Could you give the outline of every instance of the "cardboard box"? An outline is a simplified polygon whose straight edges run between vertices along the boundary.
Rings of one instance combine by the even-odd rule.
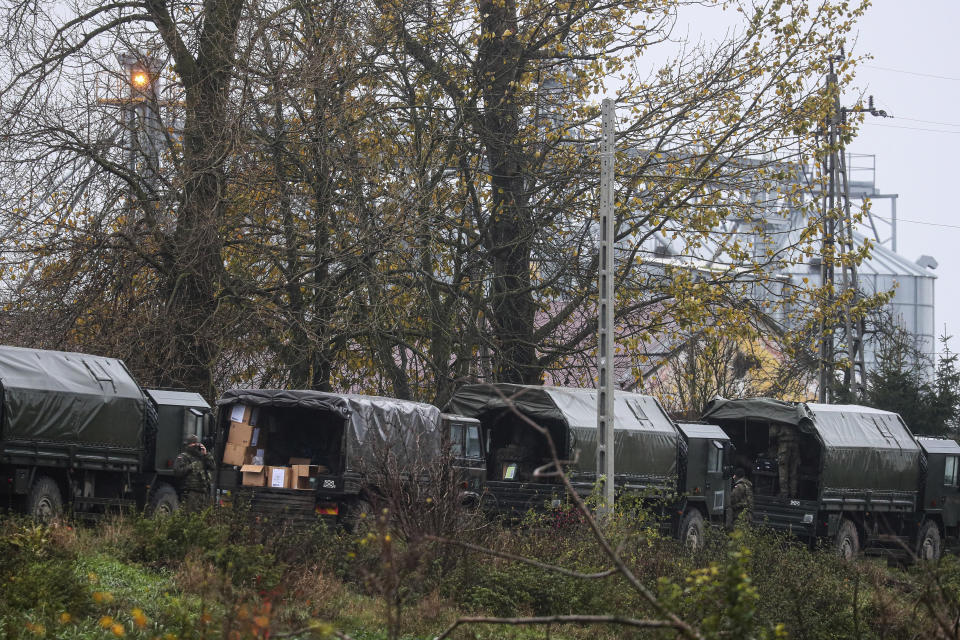
[[[291,466],[302,465],[310,465],[311,461],[309,458],[291,457],[288,464]]]
[[[249,462],[248,455],[248,448],[244,446],[231,442],[227,442],[225,445],[222,459],[223,464],[230,465],[240,466]]]
[[[242,486],[248,486],[261,487],[266,485],[266,478],[265,467],[262,465],[250,465],[249,464],[241,466],[242,478]]]
[[[267,466],[267,486],[273,488],[290,488],[291,482],[291,468],[286,466]]]
[[[318,474],[320,468],[316,465],[302,464],[295,464],[291,466],[291,473],[292,477],[291,481],[290,488],[298,490],[310,490],[315,488],[315,484],[311,484],[311,478],[315,478]]]
[[[263,436],[261,428],[241,423],[231,423],[229,432],[227,442],[239,445],[245,447],[263,447],[265,439]]]

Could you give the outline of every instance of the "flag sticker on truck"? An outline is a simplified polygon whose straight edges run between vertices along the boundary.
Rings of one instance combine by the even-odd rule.
[[[322,487],[325,489],[335,489],[336,485],[335,480],[324,480],[323,483]]]

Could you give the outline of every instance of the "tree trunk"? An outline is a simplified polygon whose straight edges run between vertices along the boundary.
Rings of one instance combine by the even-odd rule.
[[[521,73],[521,45],[517,39],[516,1],[495,2],[484,0],[480,6],[483,17],[478,69],[483,88],[484,111],[481,135],[486,151],[492,194],[492,203],[484,239],[485,247],[491,256],[493,277],[491,294],[492,322],[499,347],[495,376],[498,381],[527,384],[540,384],[541,371],[537,363],[534,339],[535,306],[531,289],[530,268],[533,234],[524,181],[524,154],[519,138],[519,109],[513,87]]]

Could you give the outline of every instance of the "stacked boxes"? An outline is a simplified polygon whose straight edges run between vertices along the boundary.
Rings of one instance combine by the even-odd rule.
[[[231,411],[231,422],[227,442],[224,447],[223,460],[224,464],[239,466],[249,464],[262,465],[265,445],[265,435],[257,425],[258,408],[241,405],[235,405]]]
[[[242,476],[241,485],[251,487],[261,487],[303,490],[313,490],[316,485],[316,478],[322,469],[325,473],[327,468],[309,464],[311,460],[307,458],[291,457],[287,466],[268,466],[264,465],[266,439],[265,434],[257,425],[258,408],[242,405],[234,405],[231,410],[231,422],[223,456],[223,464],[239,466]]]

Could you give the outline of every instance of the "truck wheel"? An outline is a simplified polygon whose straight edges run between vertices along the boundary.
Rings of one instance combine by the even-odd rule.
[[[917,542],[916,556],[919,561],[935,561],[939,559],[941,554],[941,536],[936,522],[928,520],[920,529]]]
[[[347,506],[345,515],[342,522],[345,529],[351,533],[356,533],[366,526],[370,526],[373,520],[373,509],[371,505],[367,500],[361,499],[354,500]]]
[[[703,517],[699,510],[695,508],[690,508],[682,519],[679,532],[679,539],[688,550],[693,551],[698,551],[703,548],[705,540],[705,529]]]
[[[49,522],[62,514],[62,497],[58,486],[54,480],[47,476],[38,476],[33,484],[27,497],[26,506],[27,514],[42,522]]]
[[[167,483],[162,483],[152,491],[148,507],[148,515],[152,517],[167,517],[178,511],[180,504],[179,498],[175,489]]]
[[[841,523],[836,536],[836,549],[841,558],[845,560],[851,560],[859,553],[860,547],[858,532],[854,523],[851,520],[844,518]]]

